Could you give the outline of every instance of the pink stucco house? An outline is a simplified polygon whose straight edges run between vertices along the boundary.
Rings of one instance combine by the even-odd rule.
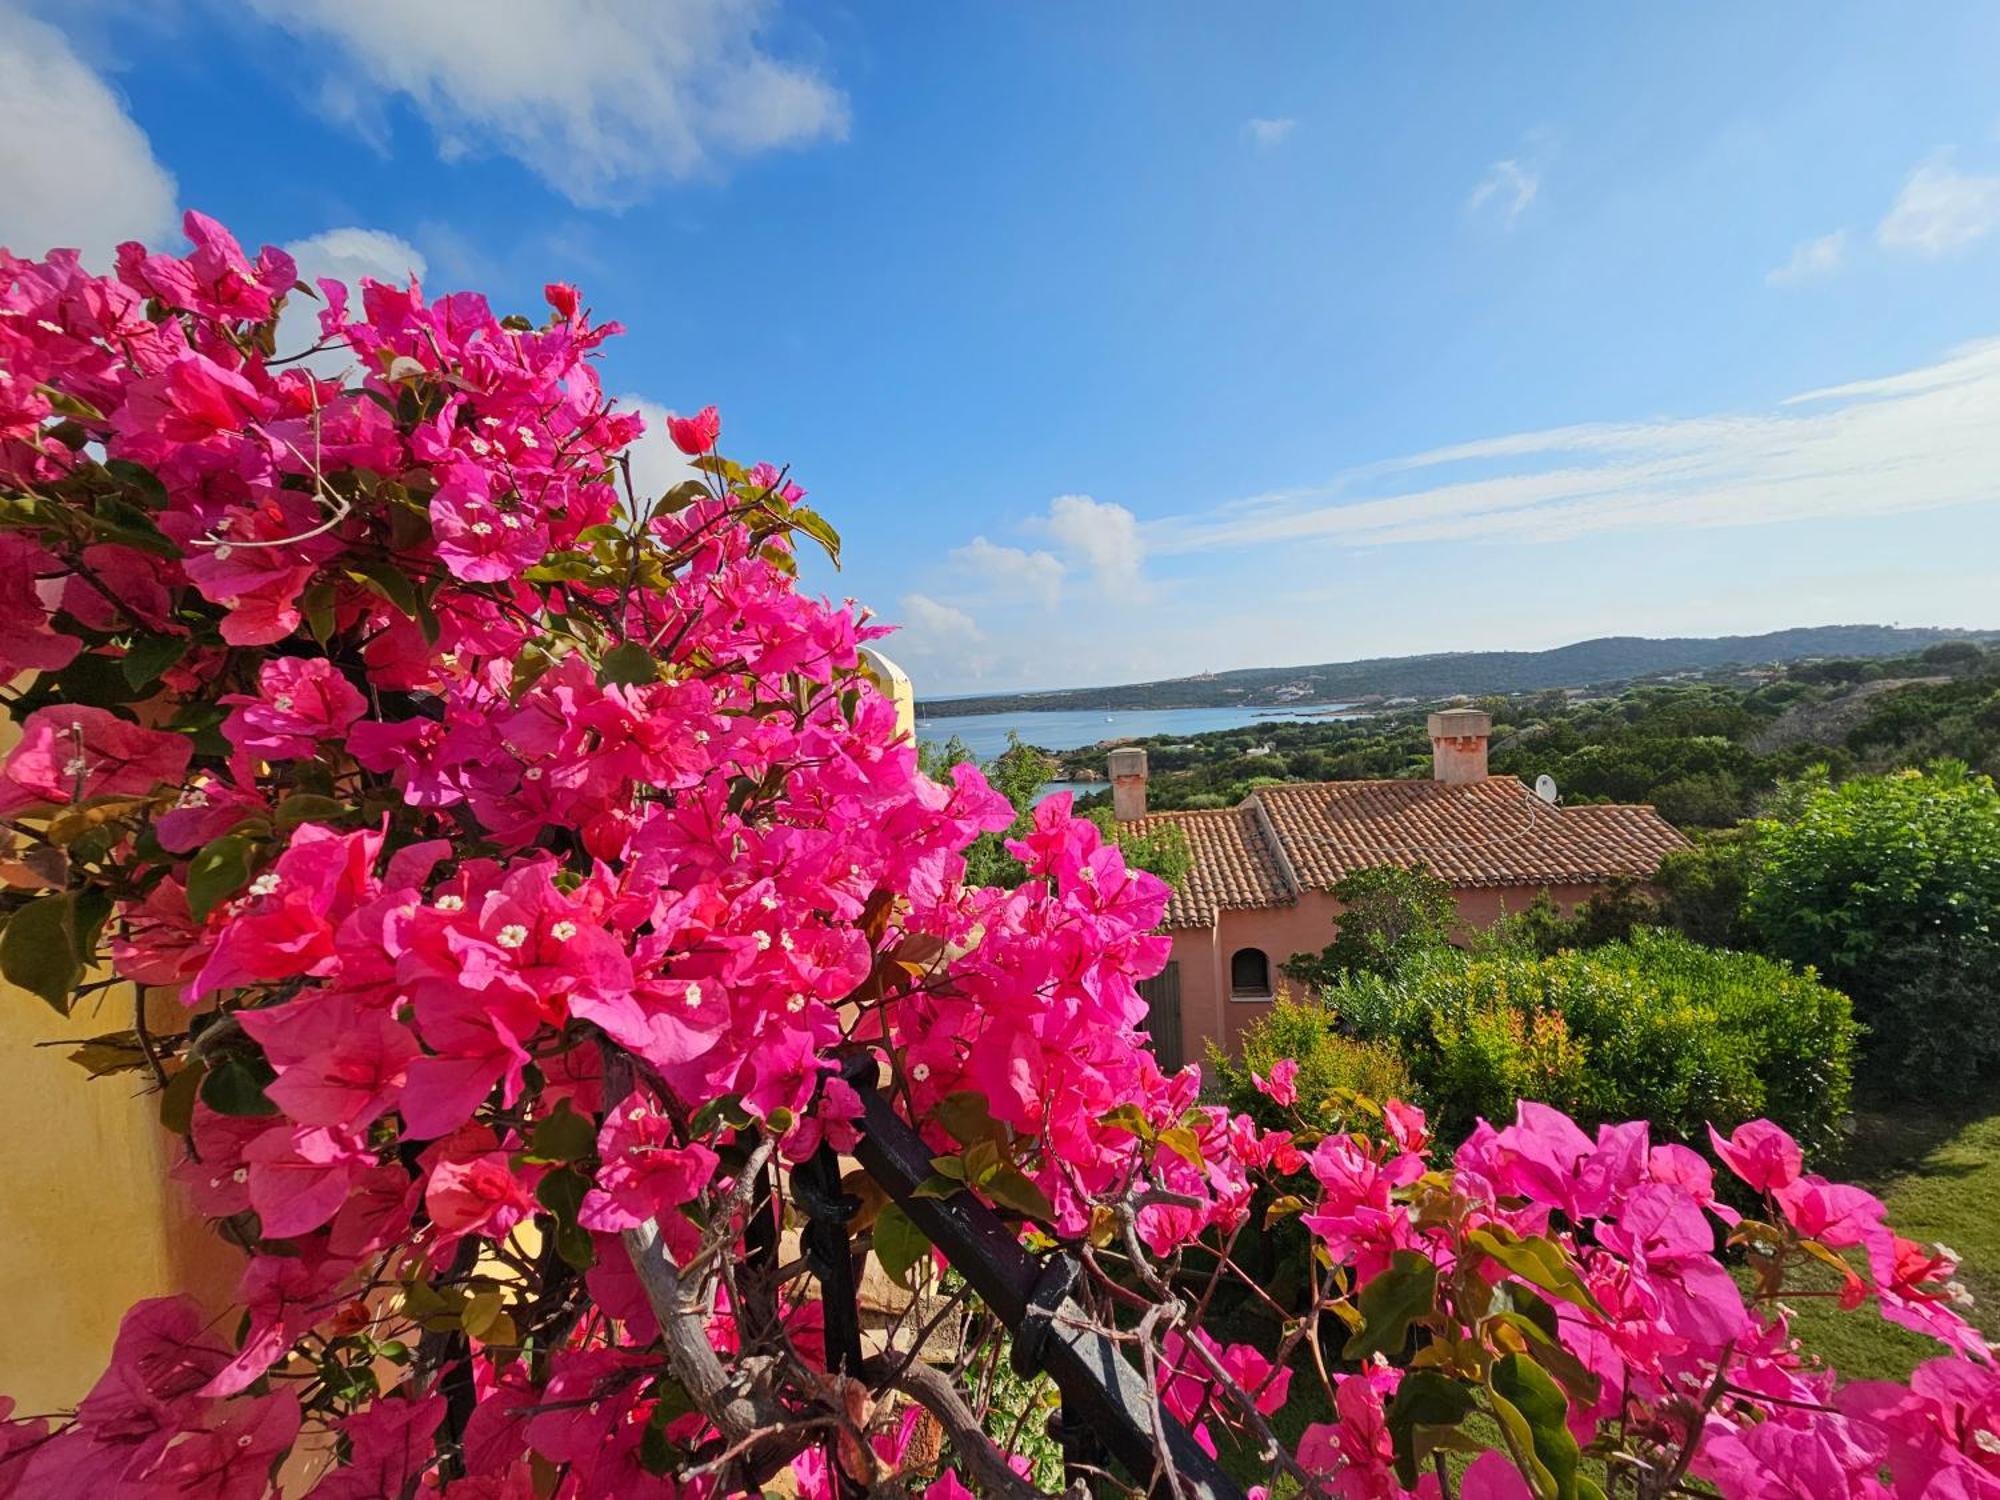
[[[1163,1066],[1203,1059],[1210,1038],[1235,1051],[1243,1028],[1271,1005],[1280,966],[1295,953],[1320,950],[1332,940],[1340,904],[1328,891],[1346,875],[1364,867],[1424,865],[1453,887],[1462,922],[1475,928],[1528,905],[1542,890],[1567,909],[1616,878],[1651,879],[1664,855],[1688,841],[1650,806],[1551,806],[1515,777],[1487,774],[1490,716],[1477,710],[1456,709],[1430,715],[1434,778],[1285,784],[1260,788],[1233,809],[1147,813],[1145,752],[1115,749],[1109,758],[1116,817],[1141,828],[1174,825],[1185,832],[1193,857],[1192,874],[1170,903],[1163,926],[1174,942],[1168,970],[1142,987],[1154,1009],[1150,1024]]]

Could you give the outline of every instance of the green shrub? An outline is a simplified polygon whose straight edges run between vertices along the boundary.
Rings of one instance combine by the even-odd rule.
[[[1697,942],[1716,947],[1745,947],[1750,940],[1741,920],[1753,853],[1750,841],[1739,828],[1699,838],[1692,847],[1672,851],[1663,858],[1656,880],[1663,893],[1662,914],[1665,923]]]
[[[1847,1108],[1855,1028],[1847,998],[1781,963],[1752,955],[1706,949],[1675,934],[1641,931],[1628,942],[1540,957],[1517,950],[1470,954],[1447,949],[1420,955],[1392,976],[1355,974],[1323,996],[1345,1032],[1394,1047],[1446,1134],[1463,1134],[1480,1117],[1511,1119],[1516,1098],[1540,1098],[1588,1123],[1646,1117],[1663,1136],[1695,1141],[1708,1121],[1724,1129],[1761,1114],[1779,1121],[1810,1146],[1829,1145]]]
[[[1287,1058],[1297,1061],[1298,1110],[1321,1131],[1339,1128],[1352,1119],[1351,1095],[1380,1103],[1392,1098],[1422,1103],[1409,1072],[1391,1046],[1342,1035],[1331,1012],[1321,1003],[1281,995],[1271,1009],[1244,1029],[1241,1059],[1232,1058],[1211,1042],[1208,1062],[1215,1092],[1233,1112],[1246,1113],[1267,1129],[1289,1125],[1292,1113],[1273,1104],[1253,1085],[1252,1072],[1268,1077],[1273,1064]]]
[[[1799,963],[1811,962],[1854,998],[1857,1017],[1869,1027],[1868,1072],[1878,1080],[1931,1091],[1963,1091],[2000,1068],[2000,796],[1992,781],[1953,762],[1938,762],[1927,771],[1855,778],[1836,786],[1822,779],[1788,788],[1779,815],[1756,823],[1743,906],[1744,923],[1764,950]]]
[[[1565,914],[1545,889],[1521,912],[1504,916],[1484,933],[1476,934],[1470,946],[1477,952],[1514,949],[1545,957],[1565,949],[1586,949],[1629,940],[1641,928],[1656,925],[1661,921],[1661,904],[1631,877],[1620,877],[1582,902],[1571,913]]]

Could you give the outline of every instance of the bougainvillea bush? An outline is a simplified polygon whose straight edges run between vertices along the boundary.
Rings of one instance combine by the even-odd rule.
[[[905,1211],[853,1176],[839,1208],[881,1282],[926,1293],[829,1370],[826,1307],[793,1234],[801,1209],[828,1211],[813,1165],[855,1144],[859,1095],[835,1068],[872,1058],[884,1099],[935,1153],[929,1194],[983,1199],[1037,1252],[1062,1245],[1083,1264],[1076,1303],[1153,1383],[1156,1430],[1177,1419],[1284,1493],[1472,1495],[1997,1493],[2000,1393],[1988,1348],[1953,1307],[1953,1255],[1896,1238],[1874,1198],[1810,1175],[1789,1136],[1753,1121],[1716,1147],[1766,1206],[1747,1220],[1717,1201],[1707,1159],[1634,1123],[1584,1132],[1537,1104],[1438,1155],[1417,1112],[1389,1101],[1355,1133],[1266,1130],[1197,1101],[1197,1075],[1163,1076],[1142,1043],[1136,981],[1161,967],[1163,890],[1054,799],[1011,846],[1027,875],[1013,890],[967,886],[962,851],[1013,814],[970,767],[928,780],[860,656],[878,626],[796,587],[792,545],[835,541],[784,472],[724,460],[713,410],[668,424],[704,477],[660,496],[634,493],[624,459],[641,423],[604,400],[591,361],[609,334],[559,285],[538,322],[411,286],[301,287],[282,252],[247,257],[218,224],[190,215],[185,256],[125,246],[108,277],[66,255],[0,261],[0,671],[21,736],[0,767],[7,978],[55,1006],[110,1017],[80,1060],[155,1091],[188,1202],[245,1254],[233,1309],[160,1298],[130,1309],[102,1378],[71,1413],[17,1413],[0,1428],[0,1496],[467,1497],[1029,1492],[1028,1410],[994,1420],[1001,1328],[940,1265]],[[1940,1352],[1904,1386],[1840,1384],[1788,1336],[1787,1279],[1832,1264],[1846,1303],[1935,1335]],[[1239,1240],[1296,1213],[1319,1247],[1307,1310],[1209,1328]],[[278,348],[279,310],[317,295],[320,348]],[[173,1026],[135,1004],[140,988],[179,996]],[[1176,1475],[1123,1474],[1098,1484],[1173,1493]],[[1281,1111],[1297,1086],[1281,1060],[1261,1084]]]

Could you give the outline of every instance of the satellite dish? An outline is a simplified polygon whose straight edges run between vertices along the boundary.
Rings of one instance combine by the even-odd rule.
[[[1559,802],[1559,793],[1556,782],[1546,773],[1538,776],[1534,789],[1535,796],[1546,804],[1553,806]]]

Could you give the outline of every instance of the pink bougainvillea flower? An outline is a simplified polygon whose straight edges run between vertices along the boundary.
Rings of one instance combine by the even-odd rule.
[[[692,417],[670,416],[666,420],[670,438],[682,452],[691,456],[703,455],[713,450],[719,438],[721,423],[718,409],[711,404]]]
[[[437,1461],[433,1435],[446,1414],[445,1397],[434,1393],[425,1396],[382,1400],[358,1409],[340,1423],[340,1432],[347,1446],[346,1460],[311,1489],[312,1500],[372,1500],[411,1493],[413,1481]]]
[[[445,1153],[431,1169],[424,1198],[433,1223],[449,1241],[471,1232],[498,1240],[535,1209],[534,1174],[515,1171],[505,1150],[475,1148],[482,1133],[490,1145],[490,1132],[472,1131],[464,1142],[456,1140],[444,1143]]]
[[[1767,1120],[1753,1120],[1740,1125],[1726,1138],[1710,1127],[1710,1140],[1718,1156],[1735,1174],[1756,1191],[1771,1192],[1788,1186],[1799,1177],[1803,1164],[1803,1151],[1787,1132]]]
[[[1296,1084],[1298,1065],[1294,1059],[1286,1058],[1273,1062],[1268,1077],[1252,1073],[1252,1081],[1259,1091],[1280,1107],[1288,1107],[1297,1102],[1298,1095]]]
[[[678,1145],[672,1122],[642,1096],[634,1095],[610,1111],[599,1137],[600,1166],[596,1184],[584,1198],[577,1220],[587,1229],[610,1232],[634,1228],[649,1219],[666,1219],[672,1210],[692,1200],[713,1179],[718,1163],[717,1154],[701,1143]]]
[[[238,750],[270,761],[312,757],[335,743],[365,712],[368,703],[326,657],[277,657],[260,668],[258,695],[225,695],[218,701],[235,709],[223,723],[221,732]]]
[[[376,1162],[358,1135],[322,1127],[276,1125],[248,1145],[243,1154],[248,1167],[248,1195],[267,1239],[283,1239],[309,1232],[329,1223],[344,1203],[354,1182]]]
[[[141,727],[98,707],[63,704],[35,710],[23,723],[21,736],[0,768],[0,813],[42,803],[62,804],[106,796],[144,796],[181,782],[192,754],[192,742],[184,735]]]
[[[61,580],[65,571],[57,556],[24,535],[0,532],[0,681],[10,681],[26,670],[54,670],[68,665],[82,648],[82,641],[71,635],[57,632],[50,621],[54,611],[43,599],[37,582],[44,578]]]

